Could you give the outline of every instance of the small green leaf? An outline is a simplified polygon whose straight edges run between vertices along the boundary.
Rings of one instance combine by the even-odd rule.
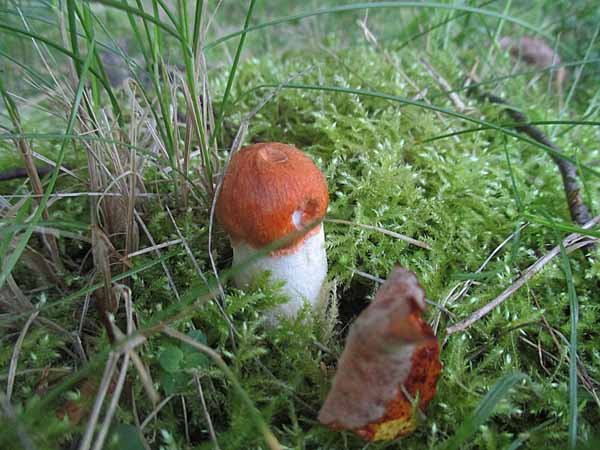
[[[207,338],[205,334],[200,330],[195,329],[187,333],[187,334],[196,341],[206,345],[207,343]]]
[[[165,392],[166,395],[171,395],[175,393],[176,391],[176,385],[174,377],[170,373],[166,372],[161,372],[160,377],[160,383]]]
[[[119,424],[114,429],[108,441],[107,450],[145,450],[139,431],[135,426],[127,424]]]
[[[160,375],[160,383],[166,395],[170,395],[175,394],[182,391],[186,387],[186,382],[189,378],[189,376],[183,372],[177,373],[169,373],[163,371]]]
[[[180,368],[180,363],[182,362],[184,354],[178,347],[172,346],[167,346],[160,354],[159,359],[159,363],[162,369],[169,373],[173,373],[177,372]]]
[[[188,344],[183,343],[181,348],[184,352],[184,359],[183,368],[189,369],[208,366],[209,360],[208,356],[201,352],[199,350]],[[192,339],[205,345],[207,344],[207,337],[201,330],[191,330],[188,334]]]

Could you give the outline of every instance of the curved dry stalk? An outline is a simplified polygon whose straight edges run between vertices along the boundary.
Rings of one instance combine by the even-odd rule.
[[[268,446],[272,450],[283,450],[278,441],[260,414],[256,409],[252,401],[240,384],[226,363],[216,351],[209,347],[178,331],[170,327],[166,326],[162,330],[164,333],[193,347],[210,357],[231,381],[236,391],[248,408],[251,415],[258,426]]]
[[[7,385],[6,396],[7,401],[9,402],[12,394],[16,372],[18,357],[24,341],[26,335],[31,325],[38,315],[40,311],[36,309],[29,317],[20,333],[18,338],[15,344],[12,356],[10,362]]]
[[[162,400],[155,408],[144,420],[139,427],[142,431],[148,424],[160,411],[174,396],[175,395],[169,395],[169,396]]]
[[[196,373],[194,376],[201,402],[205,418],[211,439],[213,442],[216,450],[220,450],[220,447],[218,443],[215,431],[213,425],[211,417],[206,404],[201,383],[198,375]]]
[[[406,242],[424,249],[431,250],[431,246],[426,243],[396,232],[388,230],[384,228],[372,225],[361,224],[345,220],[339,219],[331,219],[325,218],[324,222],[332,223],[343,224],[351,226],[355,226],[380,232],[381,233],[395,238]]]
[[[122,365],[115,387],[114,391],[112,394],[111,399],[102,427],[98,433],[96,442],[92,450],[102,450],[106,437],[118,404],[125,381],[125,379],[129,365],[130,353],[125,353]]]
[[[85,432],[80,443],[79,450],[89,450],[92,442],[93,434],[95,428],[101,411],[102,405],[109,389],[112,378],[117,366],[117,362],[121,354],[114,352],[110,352],[99,388],[90,417],[87,424]]]
[[[580,185],[577,176],[577,167],[572,162],[561,156],[564,152],[545,135],[540,129],[533,125],[529,124],[530,120],[507,101],[502,98],[487,92],[477,92],[476,88],[472,88],[470,92],[476,92],[479,97],[492,103],[502,105],[506,114],[517,124],[513,127],[521,133],[525,134],[535,141],[553,150],[550,156],[558,168],[562,179],[568,207],[572,220],[577,224],[581,226],[590,221],[592,217],[582,198]],[[478,79],[472,72],[467,80],[468,84],[472,80],[478,83]]]
[[[446,329],[447,334],[446,339],[451,335],[458,332],[466,330],[509,298],[535,275],[541,271],[553,258],[560,254],[561,245],[557,245],[549,252],[526,269],[522,276],[518,279],[493,300],[473,313],[466,319],[451,326]],[[562,244],[567,252],[571,252],[577,249],[586,247],[598,241],[598,238],[592,238],[575,233],[572,233],[563,240]],[[600,216],[597,216],[582,226],[585,229],[589,229],[600,223]]]

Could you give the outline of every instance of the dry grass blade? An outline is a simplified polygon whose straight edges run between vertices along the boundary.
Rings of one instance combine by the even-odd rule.
[[[241,399],[247,407],[253,420],[259,428],[268,446],[272,450],[283,450],[274,434],[271,431],[247,394],[227,365],[218,353],[211,348],[176,330],[166,326],[161,330],[166,334],[183,342],[197,349],[211,358],[230,380]]]
[[[520,288],[528,282],[531,278],[542,270],[544,266],[550,262],[555,257],[560,254],[560,244],[549,252],[526,269],[522,276],[493,300],[472,314],[466,319],[447,328],[447,337],[455,333],[466,330],[509,298]],[[587,246],[599,240],[595,238],[588,238],[576,233],[572,233],[562,241],[567,253]],[[597,216],[582,226],[585,229],[589,229],[600,223],[600,216]]]
[[[28,450],[36,450],[37,448],[25,430],[22,425],[17,419],[16,415],[10,403],[3,392],[0,390],[0,404],[1,408],[0,412],[2,416],[6,417],[9,421],[13,423],[15,427],[17,437],[23,449]]]
[[[125,353],[121,369],[107,410],[103,424],[99,432],[94,446],[91,450],[102,450],[107,434],[118,404],[125,381],[125,379],[129,365],[130,353]]]
[[[110,266],[109,251],[106,241],[102,236],[102,231],[96,226],[92,226],[92,251],[95,269],[97,274],[105,285],[94,292],[95,304],[111,341],[115,338],[111,327],[108,322],[108,314],[116,311],[118,307],[117,298],[114,294],[112,287],[112,279]]]
[[[19,150],[23,159],[28,177],[35,195],[42,196],[44,193],[41,181],[36,167],[33,160],[32,151],[27,141],[21,137],[15,140],[15,145]],[[22,135],[24,133],[19,112],[14,102],[8,92],[6,91],[2,80],[0,80],[0,94],[2,94],[8,114],[17,134]],[[49,251],[52,260],[56,268],[61,268],[62,264],[59,255],[58,244],[55,237],[51,235],[42,235],[42,238]],[[45,207],[42,213],[43,220],[49,220],[49,214]]]
[[[386,229],[381,227],[371,225],[361,224],[345,220],[339,219],[324,219],[324,222],[334,223],[360,227],[363,228],[373,230],[406,242],[424,249],[431,250],[431,246],[428,244],[405,235],[392,231]]]
[[[213,443],[216,450],[220,450],[220,448],[210,415],[206,404],[202,386],[198,375],[195,373],[194,377],[200,398],[205,418],[211,439]]]
[[[146,226],[143,219],[136,210],[134,212],[135,216],[138,223],[140,227],[152,245],[151,249],[155,252],[158,258],[161,258],[160,247],[156,243],[152,235]],[[177,301],[180,301],[180,295],[177,289],[176,285],[174,281],[171,273],[168,267],[165,262],[161,260],[161,265],[166,276],[170,288],[173,292]]]
[[[30,301],[24,294],[14,279],[13,275],[9,275],[7,279],[7,285],[2,289],[8,288],[12,292],[13,296],[9,295],[3,296],[5,295],[0,296],[0,305],[1,305],[9,309],[18,310],[24,310],[33,309],[33,305]]]
[[[12,356],[10,362],[8,378],[7,385],[6,398],[9,403],[12,395],[12,394],[16,373],[18,358],[20,352],[26,335],[30,327],[33,322],[37,317],[39,313],[39,310],[35,310],[30,316],[24,325],[15,344]]]
[[[444,91],[448,92],[449,97],[458,111],[463,112],[467,109],[465,104],[457,93],[452,91],[454,90],[441,74],[435,70],[431,64],[424,58],[419,59],[427,71],[431,76],[440,86]]]
[[[130,356],[139,375],[146,393],[150,399],[153,404],[157,404],[160,399],[160,395],[159,394],[154,386],[153,380],[148,369],[143,361],[140,357],[135,351],[131,351]]]
[[[153,405],[156,405],[161,398],[154,386],[154,382],[148,369],[145,363],[137,353],[133,347],[127,352],[137,371],[144,388]],[[117,285],[121,291],[121,295],[124,300],[126,314],[127,336],[111,321],[111,327],[115,336],[118,341],[126,341],[126,338],[134,333],[135,329],[134,316],[134,311],[130,287],[122,285]]]
[[[170,220],[179,238],[179,240],[183,245],[190,259],[195,270],[198,275],[204,282],[208,286],[207,280],[189,246],[185,238],[181,232],[169,207],[165,205],[166,210]]]
[[[140,426],[140,430],[143,430],[150,422],[162,409],[173,397],[174,399],[174,395],[169,395],[169,396],[162,400],[155,408],[144,420],[141,424]]]
[[[135,252],[125,255],[129,259],[138,256],[165,248],[182,243],[182,239],[175,239],[163,243],[144,248]]]
[[[120,354],[115,352],[110,352],[99,388],[90,417],[89,417],[87,425],[78,450],[89,450],[92,442],[93,434],[101,412],[102,405],[107,394],[115,371]]]

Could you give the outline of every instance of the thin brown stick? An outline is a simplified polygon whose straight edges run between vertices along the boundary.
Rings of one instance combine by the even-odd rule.
[[[216,450],[220,450],[215,431],[213,425],[211,417],[206,404],[202,386],[198,375],[195,373],[194,377],[200,398],[205,418],[209,432],[210,437],[213,443]]]
[[[431,246],[426,243],[405,235],[392,231],[386,229],[381,227],[370,225],[357,223],[345,220],[340,219],[336,219],[326,218],[323,222],[342,224],[360,227],[366,229],[370,229],[406,242],[413,245],[429,250],[431,250]]]
[[[557,245],[549,252],[526,269],[522,276],[493,300],[472,314],[466,319],[447,328],[447,336],[467,329],[509,298],[535,275],[541,271],[544,266],[560,253],[560,245]],[[575,233],[566,237],[562,243],[566,251],[570,252],[579,248],[588,246],[592,243],[599,240]],[[597,216],[581,227],[587,230],[600,223],[600,216]]]
[[[13,389],[16,372],[18,357],[24,341],[26,335],[31,325],[38,315],[40,311],[36,309],[32,313],[28,319],[20,333],[16,343],[15,344],[12,356],[10,362],[8,378],[6,395],[7,401],[10,401]]]
[[[424,58],[420,58],[420,61],[430,75],[440,86],[448,95],[450,99],[455,106],[458,111],[461,112],[465,111],[466,106],[460,97],[453,89],[449,83],[445,79],[442,75],[437,72],[429,62],[429,61]]]
[[[255,407],[251,399],[238,381],[231,370],[222,358],[218,352],[186,335],[168,326],[164,326],[162,330],[165,334],[181,341],[195,348],[210,357],[229,379],[243,402],[247,407],[249,412],[259,429],[268,447],[272,450],[283,450],[277,439],[268,426],[260,413]]]
[[[79,450],[88,450],[91,445],[94,431],[99,418],[103,403],[108,392],[113,375],[117,367],[117,362],[120,357],[120,354],[115,352],[111,352],[108,357],[108,358],[100,385],[87,426],[80,444]]]
[[[29,177],[29,170],[25,168],[19,167],[5,170],[0,172],[0,181],[8,181],[21,178],[25,178]],[[52,172],[55,169],[52,167],[37,167],[33,166],[39,180],[39,176],[44,176]],[[41,193],[36,193],[36,197],[43,197],[43,192]]]
[[[163,399],[154,409],[144,420],[139,427],[141,431],[147,426],[150,422],[162,409],[173,397],[174,399],[174,395],[169,395],[169,396]]]
[[[582,198],[581,189],[577,177],[577,168],[572,162],[558,155],[564,153],[561,149],[548,138],[540,129],[533,125],[529,124],[529,119],[522,113],[516,109],[507,101],[495,95],[485,92],[478,92],[478,97],[493,103],[498,104],[503,106],[506,113],[512,120],[518,124],[514,126],[516,130],[528,136],[534,140],[550,148],[556,152],[550,155],[560,171],[570,214],[573,221],[579,225],[583,225],[591,220],[592,217]],[[479,81],[472,73],[468,80]],[[470,93],[476,90],[471,88]]]
[[[121,370],[117,379],[113,393],[112,393],[110,402],[101,428],[99,432],[94,446],[92,450],[102,450],[106,438],[120,398],[124,384],[129,364],[130,353],[126,353],[123,360]]]

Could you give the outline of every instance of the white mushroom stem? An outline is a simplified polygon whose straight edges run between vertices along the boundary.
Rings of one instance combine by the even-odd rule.
[[[313,309],[321,300],[323,286],[327,275],[327,263],[325,247],[323,225],[321,224],[317,233],[309,237],[297,247],[294,253],[277,256],[269,255],[260,257],[244,270],[234,276],[234,281],[239,288],[244,288],[252,282],[260,272],[269,271],[273,280],[285,281],[282,291],[289,297],[289,302],[280,306],[272,313],[274,317],[280,315],[294,318],[307,301]],[[256,254],[257,250],[244,243],[232,243],[233,251],[233,266],[246,261]]]

